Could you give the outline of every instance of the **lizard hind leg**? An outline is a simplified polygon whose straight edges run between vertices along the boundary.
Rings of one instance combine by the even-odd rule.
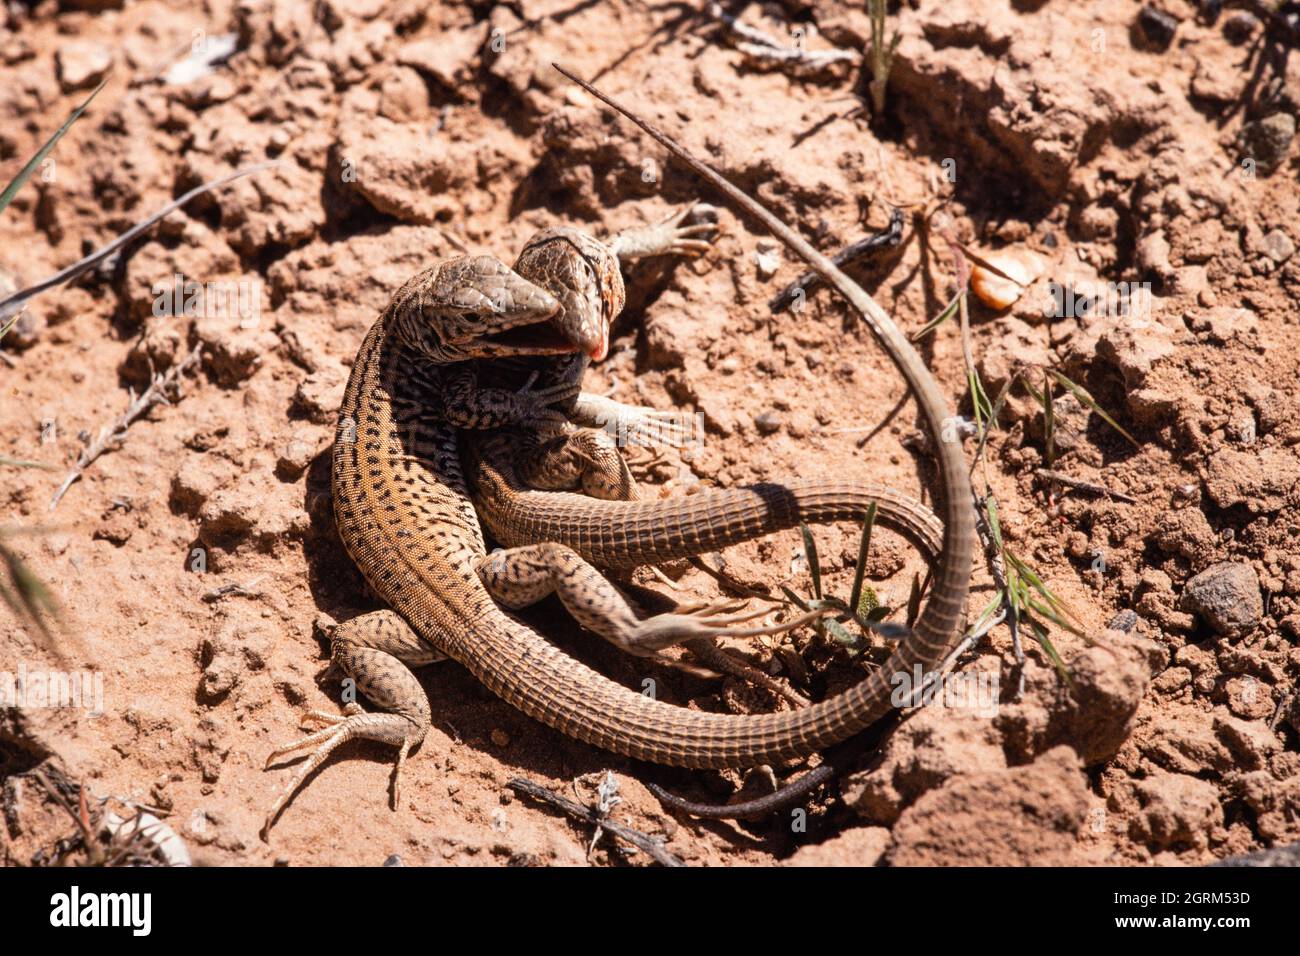
[[[392,786],[394,810],[400,806],[400,777],[408,752],[422,741],[432,718],[426,693],[410,669],[444,658],[394,611],[386,610],[363,615],[338,626],[332,636],[332,659],[351,683],[351,693],[346,692],[343,715],[312,711],[304,715],[304,724],[324,724],[323,728],[275,750],[267,757],[267,767],[294,752],[311,749],[310,755],[269,810],[261,833],[264,839],[275,820],[306,779],[341,745],[353,739],[368,739],[398,747]],[[367,712],[351,697],[358,690],[379,708],[379,712]]]
[[[543,441],[526,433],[520,435],[516,466],[520,478],[533,488],[540,490],[573,490],[579,487],[589,496],[605,500],[635,500],[639,497],[636,482],[613,437],[600,429],[580,429]]]
[[[629,653],[647,657],[668,646],[697,639],[719,637],[747,637],[776,634],[791,630],[824,615],[817,611],[774,625],[745,627],[739,626],[767,613],[768,609],[739,614],[746,602],[733,600],[689,605],[641,620],[637,618],[626,598],[591,565],[568,547],[552,543],[542,543],[492,552],[479,561],[478,570],[481,581],[494,598],[508,608],[517,609],[535,603],[554,592],[578,623]]]

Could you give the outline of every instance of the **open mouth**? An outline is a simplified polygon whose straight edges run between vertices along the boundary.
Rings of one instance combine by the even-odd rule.
[[[589,342],[570,335],[557,319],[546,322],[520,326],[486,336],[482,341],[514,351],[536,354],[568,354],[583,351],[595,360],[604,359],[608,348],[607,336],[601,335],[599,339]]]
[[[580,351],[583,347],[570,339],[566,333],[552,321],[516,327],[486,336],[483,341],[513,349],[562,354]]]

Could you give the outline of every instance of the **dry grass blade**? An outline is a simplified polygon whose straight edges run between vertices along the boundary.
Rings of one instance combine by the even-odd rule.
[[[652,836],[602,816],[596,808],[588,807],[524,778],[514,778],[507,781],[506,786],[518,793],[537,799],[559,809],[573,817],[596,826],[645,852],[662,865],[670,867],[682,867],[686,864],[666,849],[662,838]]]
[[[36,295],[63,284],[86,272],[122,248],[171,213],[198,196],[252,174],[279,165],[279,161],[270,161],[249,166],[196,187],[119,236],[111,242],[55,274],[0,301],[0,314],[4,314],[10,306],[19,308]]]
[[[0,578],[0,597],[17,619],[28,621],[38,629],[44,637],[50,638],[51,634],[46,618],[59,619],[59,607],[50,591],[5,542],[3,534],[0,534],[0,564],[6,572]]]

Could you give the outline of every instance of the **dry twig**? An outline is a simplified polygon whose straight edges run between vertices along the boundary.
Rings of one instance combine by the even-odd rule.
[[[645,852],[659,864],[670,867],[683,867],[685,863],[665,849],[662,838],[649,835],[635,829],[603,817],[598,809],[584,806],[547,788],[523,778],[513,778],[505,784],[515,792],[528,796],[557,808],[577,819],[604,829],[619,838]]]
[[[128,428],[156,405],[170,405],[177,396],[180,376],[197,362],[201,355],[203,346],[199,344],[182,362],[175,365],[164,374],[155,374],[148,388],[137,397],[131,389],[128,408],[122,416],[113,422],[100,428],[94,439],[88,443],[79,456],[76,465],[61,484],[50,502],[49,511],[53,511],[70,486],[81,478],[86,468],[105,452],[119,446],[125,439]]]

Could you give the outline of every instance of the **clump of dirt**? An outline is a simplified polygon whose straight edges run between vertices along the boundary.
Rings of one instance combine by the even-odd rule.
[[[66,833],[67,816],[42,808],[31,770],[55,764],[90,791],[166,817],[199,862],[532,864],[643,863],[604,838],[589,857],[590,829],[511,793],[505,781],[523,775],[590,803],[607,768],[618,775],[617,820],[666,839],[669,852],[696,864],[1197,863],[1300,840],[1300,554],[1300,407],[1295,126],[1300,100],[1295,24],[1233,10],[1213,22],[1185,0],[1164,0],[1155,18],[1131,0],[1065,6],[920,0],[890,13],[900,35],[883,116],[869,115],[866,67],[846,58],[803,69],[746,54],[706,12],[623,3],[419,4],[405,0],[145,3],[0,7],[0,156],[6,180],[103,77],[109,83],[0,220],[0,269],[15,287],[53,273],[199,183],[266,159],[279,164],[198,199],[99,270],[36,299],[0,351],[0,456],[52,464],[53,473],[5,465],[0,532],[63,607],[62,658],[33,624],[0,610],[0,673],[93,672],[101,681],[98,707],[0,706],[6,860],[30,862]],[[468,250],[511,260],[532,232],[563,222],[605,235],[708,195],[694,177],[551,70],[558,60],[641,110],[830,252],[887,226],[892,206],[906,210],[903,243],[850,268],[906,331],[919,331],[957,292],[952,244],[984,260],[1001,250],[1033,251],[1045,267],[1005,311],[971,300],[971,356],[991,397],[1027,365],[1050,366],[1086,388],[1096,405],[1057,386],[1051,418],[1021,385],[1012,390],[983,456],[1006,542],[1074,613],[1075,629],[1051,628],[1056,661],[1023,630],[1024,664],[998,625],[959,659],[957,672],[993,698],[920,709],[832,792],[776,819],[706,826],[665,813],[638,777],[714,802],[763,791],[800,765],[736,775],[651,769],[572,741],[508,708],[452,663],[424,671],[435,724],[405,769],[403,810],[388,809],[391,753],[374,745],[342,750],[293,802],[265,844],[257,829],[290,771],[261,768],[306,710],[338,708],[338,681],[326,671],[328,625],[375,605],[334,532],[327,471],[334,416],[356,347],[394,289],[436,259]],[[593,368],[587,387],[629,402],[701,413],[707,440],[642,465],[654,483],[732,485],[813,473],[862,477],[927,499],[935,472],[910,397],[862,324],[825,290],[810,290],[803,310],[771,314],[766,303],[804,270],[724,207],[719,240],[703,259],[637,272],[609,359]],[[811,51],[864,50],[871,36],[865,11],[819,0],[743,9],[742,21]],[[731,647],[809,697],[832,692],[870,665],[806,630],[791,638]],[[198,347],[201,357],[168,404],[155,406],[48,511],[49,499],[89,439]],[[728,551],[726,572],[746,585],[809,591],[808,564],[797,532]],[[659,697],[685,706],[746,711],[789,705],[765,689],[655,668]],[[881,528],[867,573],[874,594],[901,619],[920,559]],[[528,618],[617,679],[639,687],[647,667],[600,647],[547,604]],[[954,405],[974,415],[961,338],[949,321],[919,344]],[[826,588],[847,593],[857,555],[858,528],[815,528]],[[675,567],[677,600],[717,596],[717,584],[699,571]],[[976,569],[971,621],[996,593],[987,569]]]

